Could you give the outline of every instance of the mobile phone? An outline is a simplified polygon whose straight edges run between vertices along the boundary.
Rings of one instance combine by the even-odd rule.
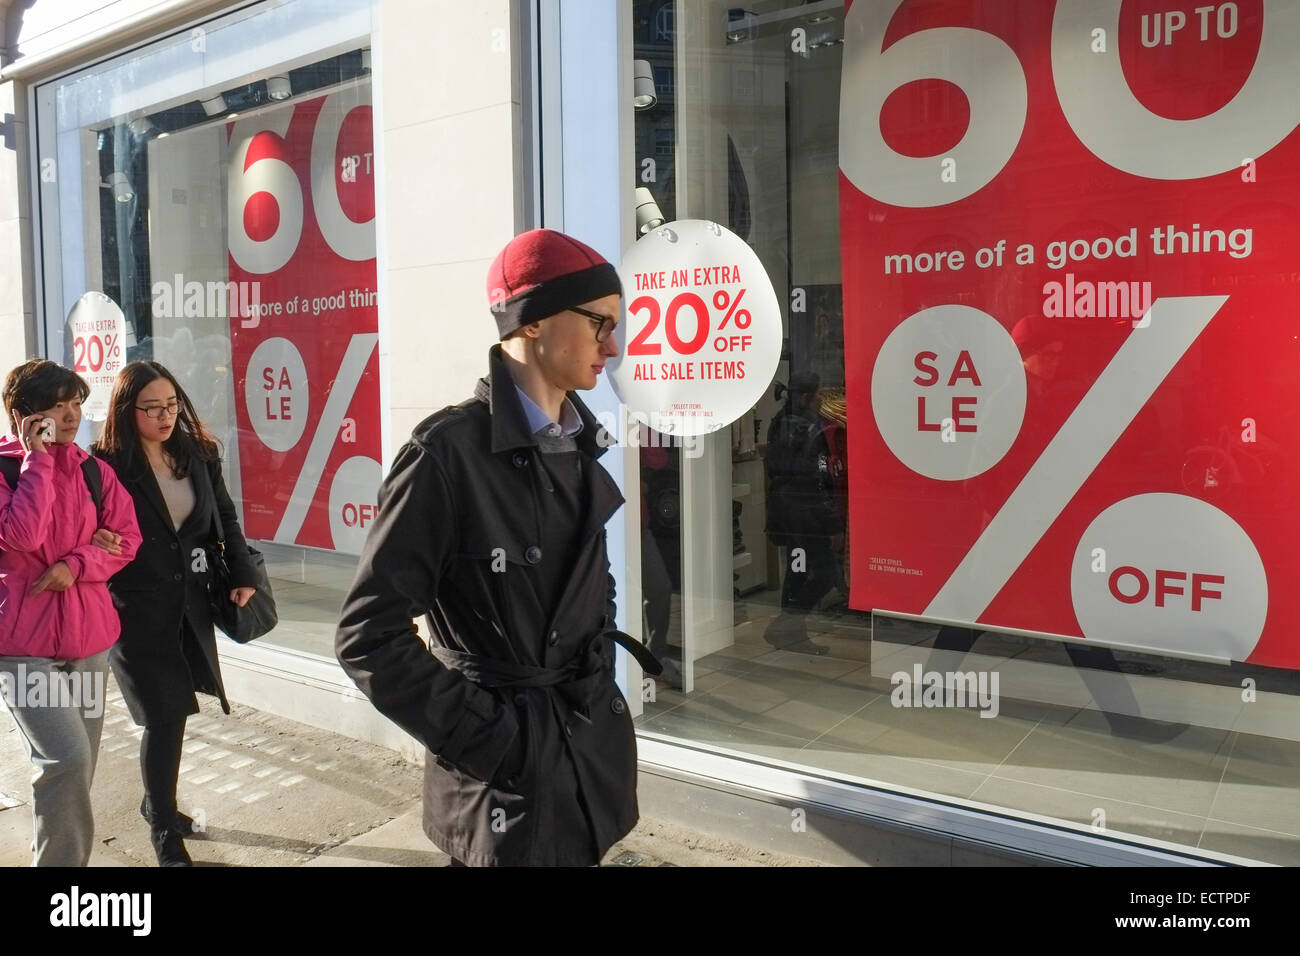
[[[55,442],[56,426],[55,421],[51,418],[47,418],[42,419],[40,432],[43,442],[47,444],[51,444]]]

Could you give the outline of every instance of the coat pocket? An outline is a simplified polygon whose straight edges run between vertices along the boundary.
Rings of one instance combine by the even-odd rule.
[[[518,726],[516,737],[491,782],[493,786],[515,793],[527,793],[533,785],[533,766],[535,758],[535,729],[528,692],[503,688],[496,692],[505,707],[513,709]]]

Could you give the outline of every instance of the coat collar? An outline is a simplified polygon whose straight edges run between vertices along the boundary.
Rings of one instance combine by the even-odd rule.
[[[207,483],[197,475],[197,470],[206,466],[201,460],[192,464],[190,472],[195,496],[195,506],[189,517],[182,524],[181,528],[173,528],[171,516],[154,473],[148,463],[141,456],[136,459],[136,467],[133,474],[118,472],[119,480],[125,485],[138,488],[161,522],[162,527],[170,529],[180,537],[181,531],[189,531],[194,522],[201,518],[211,521],[207,516],[210,496]],[[108,463],[116,468],[115,461],[111,456],[107,456]]]
[[[491,421],[492,452],[498,453],[524,447],[534,447],[539,443],[530,428],[500,344],[492,347],[489,353],[489,374],[477,382],[474,398],[488,405]],[[592,458],[599,458],[613,440],[574,391],[566,394],[582,422],[583,428],[575,438],[579,450]]]

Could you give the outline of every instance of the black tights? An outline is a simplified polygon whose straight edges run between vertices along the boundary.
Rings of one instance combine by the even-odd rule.
[[[186,719],[182,719],[168,724],[146,726],[141,738],[141,768],[146,799],[155,818],[165,821],[171,819],[176,812],[176,792]]]

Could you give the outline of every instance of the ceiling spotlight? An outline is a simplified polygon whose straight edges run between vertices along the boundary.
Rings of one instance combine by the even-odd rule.
[[[104,185],[111,190],[114,198],[119,203],[129,203],[135,195],[130,182],[123,172],[114,172],[109,175]]]
[[[223,95],[218,94],[209,99],[200,101],[203,108],[207,116],[212,117],[217,116],[227,111],[227,105]]]
[[[155,129],[154,125],[148,116],[142,116],[131,120],[128,124],[128,128],[131,133],[138,137],[142,137],[146,136]]]
[[[633,102],[635,110],[640,111],[647,110],[655,106],[657,102],[657,93],[654,80],[653,66],[648,60],[634,60],[634,89]]]
[[[665,222],[665,218],[653,195],[647,187],[637,187],[635,191],[635,205],[636,223],[639,235],[645,235]]]
[[[285,76],[273,76],[266,80],[268,96],[273,100],[279,101],[287,99],[292,95],[292,88],[289,78]]]

